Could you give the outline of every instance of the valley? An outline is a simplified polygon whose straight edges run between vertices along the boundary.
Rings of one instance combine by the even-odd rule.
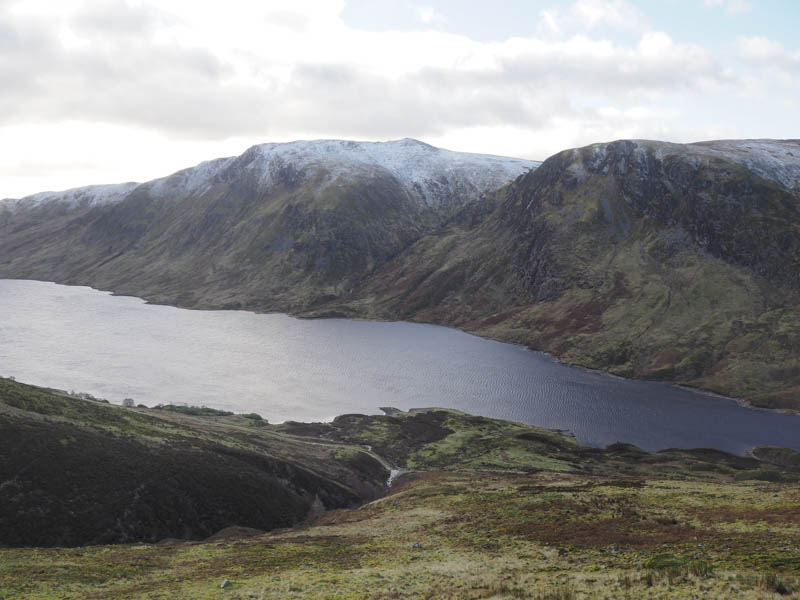
[[[430,406],[451,408],[477,415],[570,431],[582,444],[599,447],[621,441],[651,451],[674,447],[709,447],[744,455],[753,446],[770,445],[800,449],[800,419],[798,415],[749,408],[736,401],[661,382],[626,379],[565,365],[549,356],[444,327],[417,323],[338,319],[301,319],[274,313],[192,310],[146,303],[139,298],[113,295],[88,288],[33,281],[0,280],[0,340],[0,375],[13,375],[21,382],[89,393],[120,405],[126,397],[143,405],[172,404],[202,405],[236,413],[258,413],[270,421],[326,421],[345,413],[376,414],[382,405],[407,409]]]
[[[349,142],[308,142],[254,147],[239,157],[212,161],[156,182],[6,202],[0,210],[0,277],[37,279],[84,285],[185,307],[287,312],[301,316],[407,320],[442,324],[551,353],[563,361],[624,376],[678,382],[738,398],[760,407],[795,411],[800,401],[798,254],[798,141],[726,141],[684,145],[627,140],[560,152],[542,164],[474,155],[456,156],[412,140],[384,143],[380,152]],[[435,171],[454,174],[438,180]]]
[[[0,600],[800,600],[800,37],[800,2],[735,0],[514,0],[507,2],[317,0],[206,2],[140,0],[0,1],[0,573]]]
[[[269,423],[257,413],[194,407],[183,401],[126,407],[0,378],[0,598],[532,598],[556,600],[615,598],[770,598],[800,593],[797,504],[800,463],[797,450],[769,445],[735,446],[739,455],[711,448],[663,448],[650,452],[624,442],[583,445],[570,433],[443,408],[385,409],[385,415],[345,413],[328,421]],[[409,139],[378,146],[332,141],[255,146],[238,157],[214,160],[154,182],[83,188],[0,203],[0,277],[89,286],[190,309],[235,309],[219,317],[249,318],[243,311],[288,313],[296,316],[436,323],[552,353],[563,361],[626,377],[672,382],[717,391],[757,406],[785,411],[798,410],[800,311],[797,141],[738,141],[680,145],[631,139],[564,151],[540,163],[443,151]],[[115,327],[135,345],[126,320],[92,303],[113,299],[142,306],[136,298],[110,298],[92,290],[52,287],[53,303],[32,321],[50,330],[51,357],[62,347],[72,360],[87,360],[78,343],[108,342]],[[657,429],[680,437],[689,422],[732,443],[730,419],[701,417],[705,400],[715,415],[727,400],[697,396],[684,419]],[[67,294],[85,294],[93,321],[111,318],[100,335],[87,326],[57,335]],[[608,410],[593,391],[581,417],[597,429],[593,409],[613,421],[634,404]],[[331,319],[327,337],[341,360],[343,333]],[[748,414],[747,432],[763,417],[797,417],[735,407]],[[237,397],[221,376],[211,390],[218,398]],[[163,348],[169,327],[143,325]],[[265,355],[263,340],[235,356]],[[175,308],[168,309],[175,324],[190,322]],[[586,372],[598,388],[613,379]],[[224,346],[192,339],[198,351]],[[36,311],[29,289],[20,308]],[[555,405],[545,384],[541,406]],[[300,349],[316,369],[325,362]],[[14,304],[13,287],[5,286],[7,306]],[[362,323],[400,328],[414,323]],[[509,345],[517,360],[530,353]],[[641,424],[624,428],[649,436]],[[117,370],[128,363],[112,352]]]

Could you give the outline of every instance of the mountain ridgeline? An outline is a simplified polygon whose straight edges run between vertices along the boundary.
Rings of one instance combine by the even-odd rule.
[[[40,279],[95,287],[181,306],[291,312],[300,315],[416,320],[444,324],[551,352],[565,361],[625,376],[676,381],[735,396],[766,407],[800,410],[800,141],[722,141],[683,145],[651,141],[620,141],[561,152],[543,163],[444,151],[413,140],[381,143],[326,141],[258,145],[238,157],[214,160],[150,183],[83,188],[61,194],[47,193],[0,204],[0,277]]]
[[[10,203],[0,220],[3,224],[1,248],[3,275],[85,284],[181,305],[298,312],[350,294],[374,269],[429,234],[442,228],[450,217],[483,202],[484,197],[536,164],[529,161],[443,151],[414,140],[370,144],[335,140],[254,146],[238,157],[210,161],[159,180],[139,185],[89,187],[66,194],[64,201],[48,193]]]

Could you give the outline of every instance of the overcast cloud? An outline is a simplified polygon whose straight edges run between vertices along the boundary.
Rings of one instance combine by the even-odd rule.
[[[800,51],[760,35],[733,39],[727,54],[701,44],[679,41],[653,23],[635,4],[621,0],[583,0],[530,10],[530,34],[486,42],[447,28],[447,13],[437,7],[412,3],[420,26],[393,31],[369,31],[343,21],[344,2],[313,0],[287,2],[89,1],[0,0],[0,198],[79,184],[151,178],[217,155],[238,153],[252,143],[323,137],[382,140],[410,136],[457,150],[480,151],[541,159],[565,147],[622,137],[654,137],[677,141],[740,136],[797,137]],[[698,11],[739,14],[750,9],[748,3],[697,0]],[[761,111],[772,111],[769,120],[752,122]],[[788,126],[780,129],[779,110]]]

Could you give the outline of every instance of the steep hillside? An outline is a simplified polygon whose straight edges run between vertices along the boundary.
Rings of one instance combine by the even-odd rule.
[[[530,316],[529,343],[547,347],[570,360],[626,375],[673,379],[747,398],[762,405],[800,408],[800,193],[800,142],[724,142],[682,146],[643,142],[621,142],[559,154],[538,177],[521,181],[503,217],[518,225],[517,233],[529,243],[514,250],[514,271],[530,297],[543,301]]]
[[[439,322],[548,351],[566,361],[627,376],[674,380],[744,398],[766,407],[800,408],[800,170],[800,142],[719,142],[685,145],[625,140],[562,152],[507,187],[498,197],[496,209],[476,225],[462,221],[419,241],[408,251],[380,269],[362,289],[373,314]]]
[[[341,444],[304,441],[276,434],[260,420],[239,416],[195,417],[164,410],[126,409],[56,393],[0,378],[0,546],[64,546],[161,540],[165,538],[202,539],[232,525],[264,530],[290,526],[327,508],[355,505],[383,494],[388,473],[379,460],[362,449]]]
[[[297,311],[347,294],[378,266],[430,232],[437,230],[450,215],[466,205],[482,203],[484,196],[537,164],[526,160],[450,152],[409,139],[383,143],[365,143],[330,140],[254,146],[238,157],[213,160],[156,181],[139,185],[81,189],[60,195],[48,193],[0,205],[0,273],[6,277],[32,278],[82,284],[184,305]]]

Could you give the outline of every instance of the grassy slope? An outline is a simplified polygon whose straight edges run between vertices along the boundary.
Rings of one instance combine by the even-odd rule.
[[[153,199],[144,188],[117,206],[97,208],[78,214],[55,214],[48,208],[0,223],[0,272],[6,277],[34,278],[65,283],[89,284],[98,288],[143,297],[151,301],[203,308],[245,308],[253,310],[299,311],[345,294],[377,264],[396,254],[437,225],[440,217],[416,204],[394,179],[385,174],[363,175],[350,181],[333,180],[320,168],[301,181],[293,178],[278,182],[267,194],[257,194],[246,179],[214,185],[197,197]]]
[[[231,524],[266,529],[293,525],[322,507],[339,507],[357,504],[382,493],[387,472],[374,457],[345,445],[298,440],[269,431],[269,427],[243,417],[193,417],[166,411],[127,409],[60,395],[0,378],[0,545],[66,545],[159,540],[165,538],[202,539]]]
[[[386,496],[357,508],[335,510],[299,527],[262,534],[246,530],[229,530],[207,541],[64,548],[0,548],[0,598],[553,598],[774,598],[780,592],[800,592],[800,512],[800,454],[778,449],[757,449],[756,454],[769,462],[708,450],[670,451],[648,454],[621,443],[604,450],[580,447],[571,437],[551,431],[449,411],[429,410],[370,417],[348,414],[327,425],[290,423],[265,428],[273,435],[302,444],[369,444],[409,470]],[[198,419],[203,436],[231,426],[221,421]],[[357,446],[339,446],[341,459],[357,451]],[[117,410],[126,419],[139,420],[139,412]],[[186,417],[170,413],[170,428]],[[220,590],[224,578],[232,584]]]

